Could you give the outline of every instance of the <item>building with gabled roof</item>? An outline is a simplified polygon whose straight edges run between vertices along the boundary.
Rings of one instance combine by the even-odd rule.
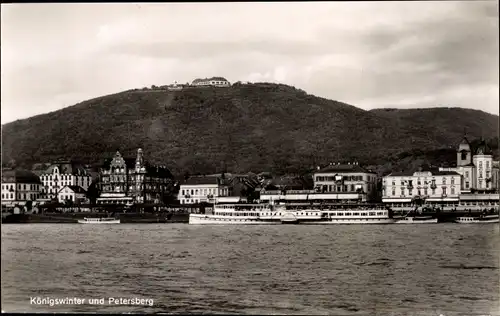
[[[87,200],[86,195],[86,190],[81,187],[82,186],[72,185],[66,185],[58,192],[57,196],[60,203],[70,202],[75,204],[79,204],[84,202]]]
[[[105,204],[164,203],[165,199],[173,194],[173,176],[169,170],[164,166],[153,165],[144,159],[142,149],[138,148],[136,159],[130,158],[124,158],[118,150],[113,158],[106,159],[100,171],[99,180],[99,185],[100,197],[96,199],[98,203]]]
[[[40,179],[43,185],[41,193],[43,198],[56,199],[58,195],[58,193],[64,186],[69,185],[81,186],[86,191],[92,182],[92,176],[87,170],[84,165],[78,163],[71,160],[57,160],[49,165],[40,175]]]

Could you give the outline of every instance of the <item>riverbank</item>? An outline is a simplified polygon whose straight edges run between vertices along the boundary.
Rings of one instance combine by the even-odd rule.
[[[105,217],[109,217],[108,213],[96,212],[87,212],[83,213],[56,213],[34,214],[11,214],[2,219],[2,224],[37,223],[78,223],[78,219],[82,219],[86,217],[92,218]],[[189,213],[174,213],[160,212],[158,213],[119,213],[114,215],[115,218],[119,218],[121,223],[188,223],[189,219]]]

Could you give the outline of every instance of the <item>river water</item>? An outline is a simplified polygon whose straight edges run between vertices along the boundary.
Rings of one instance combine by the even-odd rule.
[[[2,224],[1,288],[2,310],[8,312],[125,312],[170,313],[256,314],[375,315],[499,315],[499,262],[500,248],[499,225],[434,224],[426,225],[238,226],[195,226],[184,224],[131,224],[107,225],[40,224]],[[80,298],[80,302],[68,301],[50,306],[50,299]],[[143,300],[119,302],[119,298]],[[92,299],[105,299],[101,301],[88,302]]]

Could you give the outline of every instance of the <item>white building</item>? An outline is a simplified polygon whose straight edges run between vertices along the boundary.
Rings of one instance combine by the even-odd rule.
[[[458,173],[451,171],[418,171],[416,172],[394,172],[383,178],[383,184],[382,201],[394,210],[408,210],[414,207],[414,201],[418,199],[423,201],[429,205],[448,207],[458,206],[459,200],[461,181],[461,177]]]
[[[43,184],[41,193],[44,197],[53,199],[57,198],[59,191],[65,186],[79,186],[86,190],[87,190],[92,182],[92,177],[83,166],[77,164],[70,161],[58,161],[60,162],[53,163],[45,172],[41,173],[40,178]]]
[[[274,203],[279,201],[290,202],[331,202],[338,203],[351,202],[355,203],[362,202],[373,202],[377,196],[377,177],[375,173],[363,168],[356,163],[337,164],[332,164],[316,171],[313,176],[314,186],[314,190],[262,190],[260,193],[260,201]]]
[[[40,197],[41,183],[39,177],[30,171],[26,170],[2,170],[2,181],[1,185],[2,193],[2,206],[9,207],[16,205],[25,205],[27,201],[35,201]]]
[[[330,195],[337,195],[339,200],[347,200],[351,199],[360,200],[363,202],[369,202],[374,200],[377,195],[377,176],[374,172],[364,169],[356,163],[341,164],[339,163],[330,165],[315,172],[313,177],[315,190],[319,193]]]
[[[231,192],[230,187],[224,183],[224,180],[214,176],[198,176],[194,177],[191,177],[185,181],[185,183],[181,184],[178,196],[181,204],[192,204],[204,202],[215,203],[218,197],[225,197],[230,196]]]
[[[86,192],[82,187],[78,186],[70,185],[65,185],[58,193],[58,200],[60,203],[64,203],[67,201],[69,201],[75,204],[79,204],[83,203],[87,200],[86,196]]]
[[[212,78],[199,79],[195,79],[192,83],[193,86],[210,86],[225,87],[229,87],[231,83],[224,78],[222,77],[210,77]]]
[[[497,178],[498,170],[495,170],[498,164],[493,161],[493,157],[484,140],[479,145],[474,155],[472,155],[472,150],[470,144],[465,136],[457,148],[457,166],[453,168],[440,168],[441,171],[452,171],[456,172],[462,176],[461,185],[461,192],[468,193],[478,191],[480,192],[493,191],[498,188],[498,182]]]

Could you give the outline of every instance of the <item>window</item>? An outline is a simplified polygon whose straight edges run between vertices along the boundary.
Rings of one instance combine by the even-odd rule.
[[[468,180],[466,183],[465,181],[465,188],[468,189],[470,184],[469,184]]]
[[[435,188],[432,188],[432,194],[434,195],[436,192]]]
[[[185,195],[185,190],[183,189],[181,194],[184,195]]]
[[[451,189],[451,193],[452,195],[455,194],[455,189],[453,186]]]
[[[468,178],[469,176],[469,171],[465,171],[465,177]]]
[[[466,151],[462,151],[461,154],[461,160],[466,160],[467,158],[467,152]]]
[[[443,177],[442,182],[443,185],[446,185],[446,179],[447,178]]]
[[[447,188],[445,187],[441,190],[443,191],[443,195],[446,195],[447,193]]]
[[[455,184],[455,179],[453,176],[451,179],[451,184]]]
[[[395,196],[396,195],[396,191],[393,187],[392,191],[392,195]]]
[[[424,188],[424,195],[427,196],[428,194],[428,189],[426,188]]]

